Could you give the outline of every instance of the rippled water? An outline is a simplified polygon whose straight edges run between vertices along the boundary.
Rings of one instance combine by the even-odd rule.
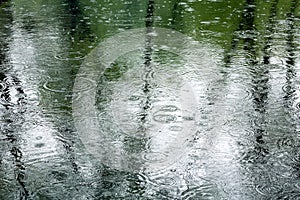
[[[264,0],[227,1],[207,0],[165,1],[155,0],[143,1],[111,0],[33,1],[8,0],[0,2],[0,199],[205,199],[300,199],[300,156],[299,145],[300,121],[299,78],[300,68],[299,45],[300,6],[297,0]]]

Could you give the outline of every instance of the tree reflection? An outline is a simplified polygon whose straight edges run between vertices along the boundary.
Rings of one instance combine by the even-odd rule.
[[[244,36],[240,38],[233,38],[231,45],[232,45],[232,50],[236,50],[238,43],[236,42],[243,42],[243,48],[246,53],[247,51],[246,63],[250,71],[251,79],[251,89],[254,112],[250,118],[254,120],[252,126],[253,131],[255,139],[254,146],[253,150],[246,153],[244,158],[246,162],[263,162],[264,158],[269,152],[269,151],[265,144],[264,138],[266,134],[266,107],[268,99],[268,92],[269,88],[268,84],[269,78],[269,71],[265,66],[258,63],[259,58],[257,54],[258,49],[257,40],[257,36],[258,32],[255,27],[255,23],[254,23],[256,15],[255,15],[257,6],[254,0],[246,0],[245,7],[239,27],[237,31]],[[232,58],[232,54],[228,54],[225,57],[225,66],[228,66]]]
[[[203,92],[199,98],[205,102],[198,107],[205,107],[209,95],[209,112],[200,112],[203,123],[194,125],[205,132],[213,134],[208,136],[199,134],[198,140],[202,147],[189,143],[194,148],[200,148],[195,153],[211,151],[211,147],[204,148],[205,139],[209,138],[214,143],[217,139],[226,143],[227,132],[245,129],[251,133],[250,137],[235,132],[234,141],[241,139],[249,144],[241,149],[241,165],[249,170],[246,176],[253,181],[253,185],[265,184],[269,186],[283,183],[292,187],[287,181],[292,180],[267,170],[276,170],[277,166],[294,168],[295,174],[299,177],[300,166],[299,151],[296,147],[299,124],[296,114],[299,110],[296,105],[297,97],[298,21],[296,15],[299,9],[299,0],[273,0],[269,1],[247,0],[241,2],[228,3],[224,1],[159,1],[151,0],[137,2],[112,0],[100,1],[68,0],[51,2],[39,1],[13,1],[16,13],[12,13],[9,0],[0,0],[0,80],[0,84],[1,142],[0,162],[1,172],[0,198],[9,195],[9,189],[11,185],[21,199],[29,199],[34,190],[39,190],[36,195],[47,196],[48,191],[55,193],[49,195],[62,195],[65,191],[60,194],[56,191],[56,187],[72,187],[67,195],[76,193],[79,185],[87,190],[93,198],[103,199],[122,198],[126,195],[138,198],[150,194],[151,186],[142,176],[145,159],[138,160],[148,149],[149,139],[145,137],[153,103],[153,91],[158,83],[154,83],[153,72],[157,52],[154,50],[152,28],[156,25],[179,30],[200,40],[224,44],[224,49],[229,49],[222,64],[228,72],[236,70],[229,68],[236,58],[244,62],[238,66],[245,74],[228,74],[225,80],[207,84],[215,92]],[[138,128],[134,127],[140,137],[128,135],[117,139],[120,145],[109,144],[111,149],[119,148],[126,163],[135,172],[130,172],[126,169],[113,169],[85,158],[90,165],[86,166],[77,153],[75,145],[78,140],[72,123],[71,106],[73,80],[84,57],[92,48],[97,39],[102,40],[113,33],[142,26],[147,28],[145,44],[142,49],[142,63],[143,79],[140,89],[142,94],[138,119]],[[23,90],[27,91],[24,82],[35,86],[28,86],[32,90],[39,90],[42,94],[36,102],[40,104],[30,110],[43,112],[42,120],[32,120],[38,124],[44,120],[49,123],[37,131],[49,126],[54,126],[54,135],[42,133],[43,137],[47,135],[60,144],[51,146],[59,157],[45,158],[46,162],[57,169],[47,168],[50,172],[46,176],[53,174],[53,170],[70,171],[70,183],[63,179],[63,175],[53,182],[46,182],[54,177],[42,179],[37,187],[33,184],[39,177],[33,174],[44,170],[30,171],[25,162],[35,156],[39,158],[45,155],[43,150],[37,149],[27,152],[34,142],[29,139],[24,147],[20,142],[19,131],[25,139],[30,133],[20,129],[19,118],[22,123],[24,108],[27,99]],[[286,23],[281,39],[284,43],[283,55],[277,57],[283,62],[280,71],[281,80],[272,84],[274,72],[271,68],[274,62],[274,53],[278,53],[276,45],[280,23]],[[194,161],[200,165],[188,164],[191,169],[205,178],[215,177],[216,181],[232,176],[225,173],[221,176],[208,174],[214,170],[202,170],[210,160],[219,158],[212,152],[208,161],[196,154]],[[22,45],[14,51],[26,51],[22,47],[29,47],[30,53],[14,53],[19,55],[12,63],[9,52],[12,38],[15,46]],[[27,64],[31,69],[24,69],[24,76],[16,76],[11,68],[15,61],[20,65]],[[46,91],[43,86],[42,74],[55,82],[51,86],[56,88],[52,91]],[[179,177],[187,180],[179,187],[184,187],[195,180],[187,176],[189,170],[183,169]],[[113,68],[110,69],[116,81],[129,69]],[[226,161],[220,159],[216,162],[222,166],[207,166],[207,168],[218,169],[220,174],[227,171],[223,168]],[[283,3],[289,10],[287,16],[279,22],[278,16],[283,15],[280,10]],[[231,113],[233,109],[234,115],[229,117],[238,124],[233,126],[224,114]],[[229,148],[225,150],[220,147],[218,151],[235,154],[231,158],[235,159],[236,154]],[[242,106],[246,107],[251,104],[248,115],[239,110]],[[281,193],[284,189],[272,188],[270,193],[277,189],[277,196],[284,198]],[[243,83],[236,84],[235,76],[240,76]],[[29,79],[42,79],[37,81],[22,81],[25,76]],[[44,166],[43,161],[37,161],[33,166]],[[242,13],[237,24],[233,16]],[[87,171],[99,168],[98,172],[92,175]],[[11,34],[12,23],[15,27],[14,39]],[[235,97],[248,92],[250,97]],[[239,165],[230,163],[229,171]],[[212,137],[219,130],[222,137]],[[5,180],[7,176],[12,177],[10,183]],[[103,134],[110,134],[113,126]],[[5,160],[12,169],[6,169]],[[81,183],[91,179],[92,184]],[[282,160],[288,156],[294,160]],[[233,105],[235,101],[240,101],[238,106]],[[236,188],[244,186],[238,182]],[[211,77],[204,77],[208,83]],[[283,90],[279,88],[280,84],[284,84]],[[237,92],[230,97],[230,91]],[[100,94],[106,100],[107,94]],[[32,174],[31,181],[26,178]],[[107,157],[112,156],[108,150]],[[32,139],[38,136],[33,133]],[[266,17],[266,22],[260,19]],[[229,185],[235,181],[229,180]],[[159,182],[154,187],[160,187]],[[39,12],[40,7],[45,10]],[[200,187],[198,192],[203,193]],[[189,10],[185,5],[191,6]],[[281,142],[283,147],[278,147]]]
[[[278,176],[267,171],[270,166],[276,165],[280,162],[285,162],[288,160],[281,161],[275,156],[276,152],[272,149],[272,141],[276,141],[278,148],[294,148],[293,136],[297,131],[297,127],[294,121],[293,110],[292,106],[295,104],[295,87],[294,80],[296,76],[295,65],[295,43],[294,39],[295,27],[293,14],[297,5],[297,1],[292,1],[290,5],[290,12],[287,16],[287,21],[288,27],[285,31],[287,36],[286,39],[287,46],[286,50],[287,54],[287,58],[281,58],[286,61],[286,72],[285,77],[286,81],[283,88],[284,92],[284,101],[279,109],[275,108],[271,111],[270,110],[272,102],[280,101],[280,99],[270,99],[270,95],[271,85],[270,81],[271,73],[269,69],[272,65],[272,52],[275,48],[273,41],[275,38],[276,28],[279,6],[279,0],[270,1],[270,9],[268,19],[268,23],[264,25],[266,29],[263,37],[258,37],[257,33],[262,30],[256,30],[255,25],[259,19],[256,15],[256,11],[257,6],[254,1],[248,0],[240,27],[241,31],[248,34],[245,38],[241,38],[244,43],[243,49],[247,52],[247,64],[249,68],[251,77],[251,89],[253,108],[253,113],[249,115],[252,122],[252,128],[255,139],[254,148],[250,147],[243,158],[243,163],[248,163],[244,166],[253,173],[258,169],[266,175],[255,178],[257,187],[262,187],[262,185],[267,184],[269,189],[269,193],[274,193],[277,195],[283,190],[268,176],[271,176],[278,181],[285,181],[285,178],[280,175]],[[269,131],[272,127],[271,121],[276,121],[279,131],[286,125],[289,128],[279,135],[274,131]],[[260,48],[258,41],[263,38],[265,44]],[[277,112],[274,120],[269,112]],[[262,53],[261,60],[259,54],[261,50]],[[281,119],[281,114],[286,117]],[[275,171],[283,169],[272,169]],[[275,138],[280,136],[280,139]],[[260,169],[262,167],[267,169]]]
[[[287,15],[287,20],[288,28],[286,32],[287,34],[287,45],[286,52],[287,50],[286,67],[287,67],[286,74],[286,86],[285,93],[286,93],[284,97],[286,100],[293,99],[295,96],[295,92],[296,90],[294,84],[293,85],[295,76],[296,78],[295,63],[296,53],[295,53],[297,46],[296,48],[295,37],[296,30],[295,23],[295,15],[298,2],[297,0],[293,0],[291,4],[291,9],[289,13]]]
[[[3,141],[8,147],[8,149],[2,149],[1,153],[4,155],[4,151],[9,151],[13,158],[14,159],[12,165],[15,175],[14,180],[17,184],[18,190],[15,195],[20,199],[29,199],[29,192],[27,188],[25,183],[26,175],[26,169],[25,165],[22,160],[23,154],[19,145],[20,140],[18,136],[18,132],[21,125],[19,121],[23,119],[22,113],[25,100],[25,95],[20,81],[10,71],[10,66],[8,53],[9,49],[9,43],[11,35],[11,28],[13,20],[11,9],[10,5],[4,9],[0,9],[0,14],[1,18],[4,14],[3,21],[1,21],[5,23],[0,23],[0,35],[1,33],[0,42],[0,82],[2,86],[0,94],[0,103],[3,108],[0,108],[1,114],[1,125],[0,129],[4,137]],[[0,194],[5,199],[10,195],[8,191],[1,191]],[[1,184],[6,185],[8,190],[11,188],[1,179]],[[0,167],[5,167],[1,165],[3,159],[1,156]],[[3,172],[7,169],[2,169]],[[1,0],[0,3],[4,3]],[[19,112],[15,112],[16,109]],[[15,95],[14,90],[16,93]]]
[[[180,0],[176,0],[173,4],[172,13],[172,19],[171,24],[173,29],[174,28],[181,30],[183,27],[183,20],[182,22],[184,14],[183,12],[183,8],[184,7],[180,6],[180,2],[182,2]]]
[[[287,53],[286,64],[286,79],[285,88],[284,92],[285,92],[284,98],[285,102],[285,107],[287,107],[287,114],[293,121],[292,126],[293,134],[289,137],[293,137],[294,133],[296,135],[300,133],[296,132],[300,125],[294,115],[294,110],[293,106],[295,106],[296,94],[296,90],[295,79],[297,76],[295,62],[297,47],[295,39],[296,30],[295,17],[296,13],[296,9],[299,5],[299,1],[293,0],[290,7],[290,11],[287,16],[288,27],[286,31],[287,37],[287,45],[286,49]],[[300,160],[299,151],[296,145],[295,149],[296,148],[292,155],[295,157],[293,165],[294,172],[299,179],[300,175]]]
[[[83,13],[82,7],[79,0],[68,0],[65,12],[67,12],[68,16],[64,18],[65,24],[64,23],[67,33],[69,34],[71,43],[72,44],[71,48],[77,49],[77,45],[78,45],[84,41],[87,45],[86,46],[90,45],[88,44],[94,41],[95,39],[92,34],[92,32],[90,27],[87,23],[89,22],[85,19],[84,11]],[[82,51],[84,49],[78,49],[78,51]]]
[[[270,64],[270,53],[271,45],[273,37],[275,30],[275,18],[277,14],[277,6],[279,2],[279,0],[274,0],[276,1],[272,1],[270,11],[269,21],[267,27],[265,40],[265,45],[263,49],[263,54],[264,52],[263,59],[263,63],[266,64]]]
[[[0,4],[5,3],[11,1],[9,0],[0,0]]]
[[[151,102],[150,97],[151,83],[152,62],[153,47],[151,34],[153,31],[153,25],[154,21],[153,17],[154,13],[154,2],[153,0],[149,0],[147,8],[147,13],[145,17],[145,25],[147,29],[145,45],[144,58],[144,69],[145,73],[144,78],[143,92],[146,98],[146,99],[143,106],[143,110],[141,116],[141,120],[144,124],[145,122],[147,113],[150,107],[151,107],[150,102]]]

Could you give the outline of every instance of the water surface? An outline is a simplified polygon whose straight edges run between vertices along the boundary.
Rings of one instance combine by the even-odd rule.
[[[0,3],[0,199],[300,199],[299,115],[300,110],[299,89],[300,60],[299,55],[299,26],[300,6],[297,0],[243,1],[177,0],[163,1],[157,0],[141,1],[113,0],[33,1],[7,0]]]

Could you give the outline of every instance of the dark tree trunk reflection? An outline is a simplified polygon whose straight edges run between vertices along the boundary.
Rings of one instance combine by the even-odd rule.
[[[295,35],[297,30],[296,29],[295,19],[296,9],[299,5],[299,0],[292,0],[291,5],[290,12],[287,14],[288,28],[286,31],[287,37],[287,42],[286,40],[287,45],[286,49],[287,53],[286,62],[286,82],[284,88],[284,95],[285,105],[288,109],[287,114],[292,120],[293,133],[286,137],[290,139],[289,140],[293,141],[293,135],[298,135],[297,127],[300,125],[297,118],[295,118],[294,114],[295,112],[293,111],[295,106],[296,94],[296,86],[295,82],[297,77],[295,62],[297,47],[296,40],[295,42],[296,37]],[[299,179],[300,175],[300,163],[299,144],[298,147],[293,154],[295,162],[293,164],[294,172]]]
[[[184,17],[183,12],[183,8],[184,7],[180,6],[180,0],[176,0],[173,5],[172,12],[172,22],[171,20],[172,27],[179,27],[181,30],[183,27],[183,15]]]
[[[152,64],[152,56],[153,52],[152,47],[153,49],[152,38],[151,34],[153,31],[153,25],[154,21],[153,17],[154,13],[154,2],[153,0],[149,0],[147,8],[147,13],[145,19],[145,23],[147,30],[145,34],[146,34],[145,48],[144,55],[144,66],[145,70],[144,81],[144,86],[143,91],[146,98],[146,100],[145,100],[141,117],[142,122],[145,122],[147,113],[151,105],[150,104],[150,94],[151,88]]]
[[[2,116],[1,116],[3,123],[0,124],[1,134],[5,136],[4,142],[8,145],[8,150],[14,159],[13,162],[13,168],[15,175],[15,180],[18,185],[19,189],[17,196],[21,199],[28,199],[30,194],[28,189],[27,189],[25,180],[26,178],[26,167],[22,160],[22,151],[18,144],[19,142],[18,132],[21,126],[20,119],[22,122],[23,117],[22,113],[24,112],[25,96],[21,83],[10,71],[11,65],[10,67],[8,52],[10,48],[9,43],[12,31],[11,29],[13,20],[11,9],[10,5],[4,11],[4,9],[0,11],[0,16],[5,14],[4,20],[6,20],[4,23],[0,24],[0,35],[1,33],[0,42],[0,82],[2,86],[0,93],[0,104],[4,107],[0,109]],[[18,94],[12,94],[14,90]],[[3,158],[1,158],[0,167],[2,168],[1,163]],[[18,113],[14,112],[14,110],[18,110]],[[5,1],[0,1],[1,4]],[[6,169],[1,169],[5,171]]]
[[[263,49],[264,56],[263,57],[263,63],[266,64],[270,64],[270,54],[272,42],[273,37],[275,30],[274,25],[275,27],[275,18],[277,14],[277,7],[279,0],[274,0],[273,2],[272,0],[270,11],[269,22],[267,25],[266,35],[265,40],[265,45]]]
[[[251,117],[254,121],[253,128],[255,140],[254,148],[254,152],[252,152],[254,157],[254,162],[263,162],[263,159],[269,151],[266,147],[264,139],[266,132],[265,125],[266,127],[266,106],[268,98],[268,92],[269,88],[268,84],[269,78],[268,73],[268,69],[263,65],[258,65],[258,58],[257,53],[258,49],[256,41],[257,41],[257,33],[254,22],[255,18],[256,5],[254,0],[247,0],[246,3],[247,5],[243,16],[243,20],[241,24],[240,29],[248,32],[249,36],[244,39],[244,50],[249,54],[248,63],[249,67],[252,78],[252,89],[251,89],[255,114]]]
[[[266,133],[265,127],[266,123],[266,106],[268,98],[268,92],[269,88],[268,84],[269,80],[268,69],[264,66],[259,64],[258,50],[257,39],[257,31],[254,24],[255,19],[256,5],[254,0],[247,0],[245,3],[245,7],[244,12],[241,19],[239,27],[237,31],[235,31],[239,33],[239,37],[234,36],[231,43],[231,50],[225,54],[224,63],[225,67],[229,67],[232,60],[237,47],[239,43],[243,43],[243,48],[247,55],[246,59],[246,63],[250,71],[251,79],[251,88],[253,107],[254,111],[253,116],[250,116],[250,119],[255,119],[252,123],[253,132],[255,140],[253,150],[249,150],[249,152],[245,154],[244,161],[257,162],[263,162],[264,158],[269,151],[265,144],[264,137]],[[241,37],[240,35],[246,35],[245,37]]]
[[[5,3],[11,1],[9,0],[0,0],[0,4]]]

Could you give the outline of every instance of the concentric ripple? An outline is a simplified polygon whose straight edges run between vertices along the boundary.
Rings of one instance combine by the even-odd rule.
[[[161,170],[170,166],[186,154],[184,145],[197,130],[196,126],[198,98],[207,86],[207,82],[216,77],[216,65],[209,57],[206,46],[176,31],[162,28],[153,28],[152,34],[146,34],[146,28],[140,28],[119,33],[99,44],[85,59],[76,77],[73,90],[74,94],[80,92],[80,97],[73,98],[73,114],[77,131],[88,153],[95,157],[101,163],[115,169],[134,171],[142,169],[149,171]],[[125,137],[141,141],[145,146],[138,151],[128,151],[126,145],[130,145]],[[152,51],[148,65],[145,56],[147,40],[151,40]],[[92,87],[87,90],[82,90],[87,84],[86,80],[94,83],[101,82],[100,88]],[[117,66],[120,58],[126,59],[125,66]],[[101,93],[109,95],[103,99]],[[170,58],[171,53],[175,58]],[[139,163],[134,165],[128,163]]]

